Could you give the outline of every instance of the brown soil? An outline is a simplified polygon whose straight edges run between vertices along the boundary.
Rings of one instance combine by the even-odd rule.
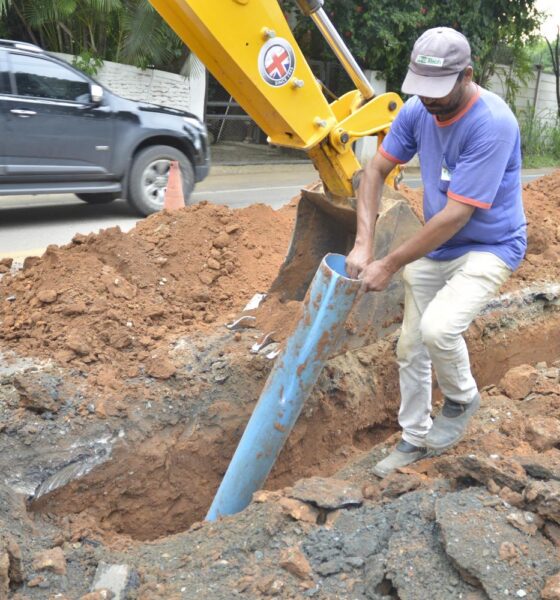
[[[61,247],[51,246],[42,258],[28,258],[22,272],[5,275],[0,282],[0,339],[20,354],[48,358],[96,373],[104,363],[117,368],[117,375],[133,374],[140,368],[157,377],[167,378],[174,369],[164,361],[169,340],[235,318],[255,293],[267,291],[284,259],[294,223],[296,204],[296,200],[278,212],[261,204],[239,210],[203,203],[173,213],[163,212],[140,222],[130,233],[122,233],[118,227],[86,236],[76,235],[71,244]],[[503,290],[511,290],[540,280],[557,281],[560,277],[560,228],[557,215],[560,204],[560,170],[524,187],[524,200],[529,226],[528,256]],[[292,328],[299,315],[299,302],[281,302],[279,292],[268,298],[256,312],[261,330],[274,331],[277,338],[283,339]],[[401,191],[418,216],[421,210],[421,192],[403,186]]]
[[[172,367],[162,368],[161,364],[169,339],[233,319],[255,293],[266,291],[283,261],[293,223],[295,208],[292,204],[277,212],[262,204],[235,211],[224,207],[204,203],[172,213],[162,212],[141,222],[128,234],[115,227],[90,236],[76,235],[71,244],[62,247],[50,246],[42,258],[27,259],[22,272],[5,275],[0,282],[0,338],[20,354],[54,359],[96,373],[102,365],[111,364],[117,368],[117,375],[133,374],[140,366],[156,377],[167,378],[172,372]]]

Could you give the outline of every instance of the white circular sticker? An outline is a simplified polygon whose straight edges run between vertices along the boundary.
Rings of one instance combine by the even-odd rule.
[[[259,69],[262,77],[266,83],[274,87],[279,87],[285,85],[290,79],[295,69],[296,64],[295,55],[292,47],[288,41],[282,38],[275,37],[267,41],[263,46],[260,51],[258,59]]]

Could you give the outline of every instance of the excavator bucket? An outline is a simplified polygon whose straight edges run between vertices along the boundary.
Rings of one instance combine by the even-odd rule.
[[[321,183],[316,183],[302,190],[301,198],[298,204],[296,220],[290,246],[285,260],[270,288],[270,293],[278,296],[282,301],[303,300],[311,282],[324,256],[330,252],[346,255],[353,246],[356,222],[354,209],[350,208],[335,207],[325,194]],[[384,292],[363,294],[357,301],[348,321],[348,325],[336,351],[338,353],[368,345],[396,329],[401,322],[404,297],[402,278],[399,272]],[[420,229],[420,223],[407,202],[401,194],[385,186],[381,208],[376,227],[375,242],[375,257],[383,257]]]

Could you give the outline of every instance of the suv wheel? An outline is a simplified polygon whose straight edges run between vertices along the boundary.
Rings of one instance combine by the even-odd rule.
[[[195,181],[193,166],[187,156],[171,146],[159,145],[144,149],[138,154],[133,163],[130,175],[130,194],[129,201],[136,210],[145,216],[163,209],[171,161],[178,161],[182,178],[183,192],[186,205],[193,189]]]
[[[90,204],[104,204],[109,203],[119,198],[119,194],[113,193],[79,193],[75,195],[81,200]]]

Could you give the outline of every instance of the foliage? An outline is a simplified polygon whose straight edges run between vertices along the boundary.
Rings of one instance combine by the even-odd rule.
[[[126,62],[130,62],[142,68],[166,65],[174,65],[173,70],[179,70],[188,56],[188,51],[181,41],[154,9],[147,0],[132,0],[127,3],[126,10],[122,13],[124,34],[123,38],[121,59]]]
[[[75,55],[72,62],[73,65],[85,73],[91,76],[95,76],[99,70],[103,65],[103,60],[87,51],[85,51],[77,55]]]
[[[327,0],[325,6],[326,11],[361,66],[378,70],[384,74],[392,89],[398,89],[406,70],[412,45],[417,37],[427,28],[439,26],[450,26],[462,31],[471,43],[477,79],[483,86],[495,71],[496,57],[500,48],[506,46],[517,50],[531,40],[542,19],[535,6],[537,0],[475,0],[468,2],[461,0],[401,0],[398,4],[391,0],[379,0],[374,3],[366,0]],[[321,41],[311,20],[298,14],[297,21],[297,34],[307,55],[319,59],[332,55]],[[284,4],[289,10],[294,0],[285,0]]]
[[[526,45],[526,50],[533,65],[540,65],[545,73],[553,73],[552,61],[547,41],[544,37],[539,37],[531,43]]]
[[[514,112],[516,112],[516,97],[518,92],[521,87],[527,85],[528,81],[534,74],[534,66],[530,54],[525,46],[515,46],[503,47],[497,48],[494,58],[496,62],[487,76],[495,75],[500,80],[504,94],[504,98]],[[484,86],[491,89],[490,83],[487,81]]]
[[[557,166],[560,161],[560,118],[553,123],[539,115],[535,114],[534,108],[529,108],[519,119],[522,145],[523,163],[524,167]]]
[[[0,0],[0,9],[5,37],[33,42],[51,51],[68,53],[82,58],[77,59],[79,66],[87,71],[99,67],[98,61],[109,60],[128,63],[145,68],[149,66],[179,71],[190,53],[147,0]]]
[[[547,45],[550,52],[551,61],[553,70],[555,77],[555,89],[557,101],[557,112],[559,120],[560,118],[560,28],[559,26],[558,31],[554,45],[548,40],[546,40]]]

